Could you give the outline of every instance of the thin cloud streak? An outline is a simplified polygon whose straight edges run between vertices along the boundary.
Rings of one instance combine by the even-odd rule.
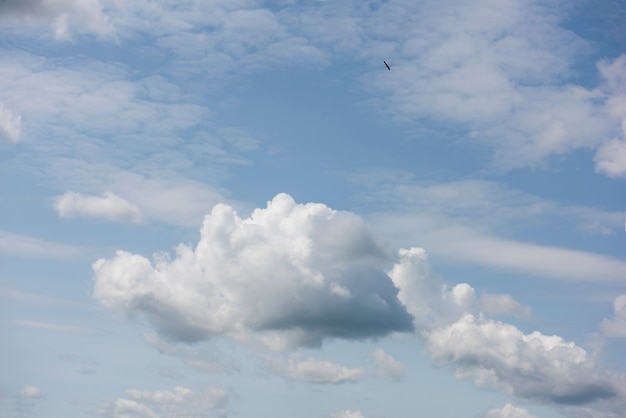
[[[0,229],[0,254],[11,255],[25,257],[64,259],[68,259],[73,257],[87,255],[86,249],[55,242],[48,241],[33,237],[16,234],[6,231]]]

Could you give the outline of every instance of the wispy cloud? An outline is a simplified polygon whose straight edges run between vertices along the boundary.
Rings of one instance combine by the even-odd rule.
[[[87,253],[84,248],[71,246],[55,242],[47,241],[38,238],[16,234],[6,231],[0,230],[0,254],[6,254],[30,257],[53,258],[68,258]]]
[[[20,392],[21,396],[25,398],[34,399],[42,398],[43,396],[43,392],[39,387],[30,385],[28,385],[21,388]]]
[[[142,218],[140,210],[134,205],[111,192],[107,192],[100,196],[87,196],[73,192],[68,192],[55,198],[54,205],[55,209],[61,217],[71,217],[78,216],[103,218],[108,220],[124,222],[140,222]]]
[[[388,377],[394,380],[399,381],[403,379],[406,371],[404,365],[387,353],[381,348],[371,352],[371,356],[376,366],[378,375],[382,377]]]
[[[467,180],[443,183],[419,181],[401,176],[394,176],[393,181],[384,173],[366,175],[367,180],[368,200],[379,199],[385,202],[385,208],[370,215],[371,222],[375,228],[401,246],[408,246],[417,241],[432,254],[465,263],[490,267],[561,280],[621,283],[624,279],[626,271],[626,262],[618,258],[579,249],[558,247],[519,239],[515,240],[515,236],[534,228],[537,232],[558,225],[567,225],[572,232],[588,234],[600,230],[604,235],[623,226],[623,214],[619,212],[608,212],[590,207],[570,206],[504,187],[501,183],[481,180]]]
[[[615,338],[626,338],[626,293],[615,298],[613,303],[614,307],[614,311],[613,318],[609,319],[604,319],[601,324],[602,329],[607,336]]]
[[[0,102],[0,134],[3,138],[9,142],[13,143],[17,143],[20,138],[21,134],[21,116],[13,114],[14,113]]]
[[[0,27],[17,28],[18,24],[33,27],[40,26],[52,29],[56,39],[70,40],[73,34],[91,34],[103,37],[110,37],[115,33],[103,11],[102,3],[98,0],[56,0],[52,1],[40,0],[23,0],[19,1],[5,1],[0,4]]]
[[[89,335],[100,334],[100,332],[91,328],[79,326],[46,322],[30,320],[3,320],[2,322],[24,327],[39,329],[41,330],[57,332],[67,334],[76,334]]]

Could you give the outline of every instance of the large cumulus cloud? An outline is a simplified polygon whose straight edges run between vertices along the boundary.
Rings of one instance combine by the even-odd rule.
[[[255,210],[249,218],[243,219],[228,205],[218,204],[205,219],[198,244],[194,248],[180,244],[176,250],[176,255],[172,260],[167,254],[156,255],[153,263],[143,256],[120,251],[111,260],[100,259],[94,263],[95,278],[94,297],[107,307],[129,315],[140,314],[146,316],[161,334],[173,340],[199,341],[217,334],[240,336],[255,332],[274,345],[317,346],[330,337],[356,339],[385,336],[392,331],[412,331],[412,317],[397,298],[398,291],[390,278],[377,267],[386,261],[386,252],[371,234],[366,224],[354,214],[333,210],[322,204],[298,204],[287,194],[279,194],[265,208]]]

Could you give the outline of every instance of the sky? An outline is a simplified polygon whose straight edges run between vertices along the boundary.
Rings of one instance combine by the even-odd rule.
[[[0,9],[0,417],[98,417],[453,418],[614,418],[626,411],[626,24],[626,3],[615,0],[3,0]]]

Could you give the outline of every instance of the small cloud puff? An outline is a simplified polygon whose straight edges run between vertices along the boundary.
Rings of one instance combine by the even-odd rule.
[[[322,384],[331,384],[354,383],[362,379],[365,373],[364,370],[357,368],[349,368],[340,364],[322,360],[318,360],[310,357],[302,359],[297,356],[293,356],[289,360],[286,366],[278,366],[283,370],[279,370],[280,373],[291,379],[304,381],[309,383]]]
[[[28,385],[23,387],[20,391],[20,395],[25,398],[36,399],[41,398],[43,397],[43,393],[41,389],[36,386]]]
[[[381,347],[370,354],[376,366],[378,375],[382,377],[388,377],[394,380],[399,381],[403,379],[406,371],[404,365],[385,352]]]
[[[334,413],[330,415],[330,418],[364,418],[363,414],[359,411],[346,410],[342,410]]]
[[[614,305],[614,314],[612,319],[604,319],[601,324],[602,329],[605,335],[615,338],[626,338],[626,293],[615,298],[613,305]]]
[[[7,108],[0,102],[0,137],[2,137],[6,140],[11,143],[17,143],[20,138],[21,134],[21,115],[15,115],[11,110]]]
[[[495,408],[488,411],[482,418],[537,418],[537,417],[529,413],[526,409],[517,407],[507,403],[504,407],[499,409]]]
[[[142,221],[142,213],[136,206],[113,193],[107,192],[100,196],[88,196],[73,192],[68,192],[54,199],[54,207],[58,214],[63,218],[79,216],[101,218],[112,221],[137,223]]]

